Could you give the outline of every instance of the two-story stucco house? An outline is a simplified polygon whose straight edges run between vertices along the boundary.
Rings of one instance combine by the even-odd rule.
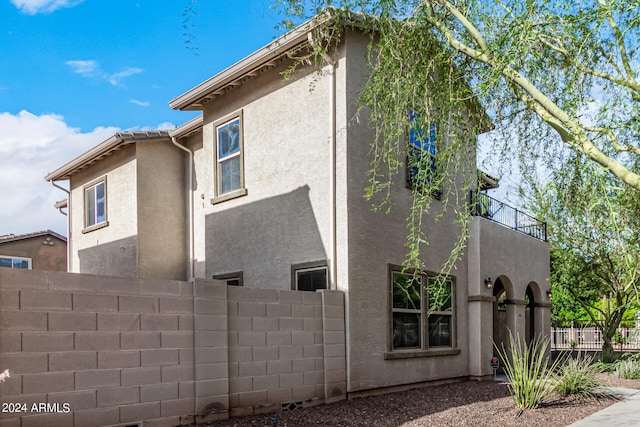
[[[226,280],[230,286],[310,291],[326,288],[345,292],[346,369],[347,392],[355,395],[373,390],[440,380],[491,376],[492,338],[501,341],[507,329],[528,336],[547,335],[550,327],[548,290],[549,248],[540,232],[542,224],[530,221],[525,229],[498,223],[484,210],[471,220],[469,244],[445,286],[445,296],[435,310],[429,300],[433,276],[447,258],[459,232],[452,213],[427,225],[430,244],[422,254],[428,273],[411,278],[401,272],[405,253],[406,221],[412,196],[403,176],[393,186],[395,209],[389,214],[373,212],[364,195],[373,130],[367,124],[352,120],[358,108],[358,92],[367,76],[367,37],[357,30],[347,30],[319,74],[313,67],[299,69],[286,81],[280,73],[291,65],[285,53],[308,44],[311,24],[307,23],[170,101],[173,109],[202,111],[201,116],[169,132],[120,133],[45,177],[48,181],[70,181],[70,271],[125,276],[184,279],[201,278]],[[509,207],[487,197],[505,213]]]

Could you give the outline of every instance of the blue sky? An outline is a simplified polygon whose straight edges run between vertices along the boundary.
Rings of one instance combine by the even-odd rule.
[[[172,128],[194,118],[197,113],[174,111],[167,106],[169,101],[268,43],[281,33],[276,27],[280,19],[270,8],[272,0],[138,0],[0,0],[0,132],[0,235],[25,233],[47,229],[66,234],[66,219],[53,208],[54,202],[65,198],[65,194],[44,181],[44,176],[120,130]],[[183,23],[186,10],[192,5],[196,14],[190,14],[190,28],[186,32]]]

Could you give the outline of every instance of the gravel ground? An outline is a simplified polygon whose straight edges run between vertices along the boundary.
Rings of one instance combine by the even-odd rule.
[[[483,382],[467,382],[435,386],[376,396],[360,398],[286,412],[230,419],[226,421],[213,423],[207,425],[218,427],[242,427],[249,426],[262,427],[307,426],[366,427],[392,426],[396,427],[441,426],[542,426],[547,427],[566,426],[606,407],[617,401],[611,398],[603,398],[598,400],[568,399],[553,395],[540,409],[521,411],[515,409],[505,383],[490,381]],[[610,386],[640,389],[640,380],[620,380],[610,374],[603,374],[599,377],[606,385]]]

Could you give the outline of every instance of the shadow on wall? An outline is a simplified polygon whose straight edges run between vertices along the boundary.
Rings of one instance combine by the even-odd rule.
[[[80,272],[90,274],[121,277],[133,278],[137,276],[137,236],[130,237],[99,245],[78,251]]]
[[[305,185],[285,194],[217,212],[206,216],[206,278],[216,275],[242,271],[246,285],[251,287],[291,289],[291,265],[327,260],[327,255],[321,237],[318,222],[309,198],[309,187]]]

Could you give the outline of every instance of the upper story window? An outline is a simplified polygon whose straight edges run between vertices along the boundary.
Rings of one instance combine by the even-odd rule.
[[[454,307],[453,302],[454,288],[452,279],[438,280],[433,276],[418,274],[405,274],[399,271],[391,271],[392,322],[392,350],[445,348],[454,346]]]
[[[214,191],[214,196],[211,200],[212,205],[241,196],[247,195],[244,179],[244,148],[243,125],[243,112],[240,110],[213,123],[214,129],[214,139],[213,143],[214,159],[214,178],[215,182]]]
[[[27,258],[11,256],[0,255],[0,267],[10,268],[25,269],[32,269],[32,258]]]
[[[89,231],[107,225],[107,215],[106,178],[102,178],[84,187],[84,206],[85,228],[83,231]]]
[[[217,176],[217,195],[222,195],[243,188],[242,163],[242,146],[241,117],[236,117],[216,127],[216,138]]]
[[[409,111],[409,132],[407,154],[407,184],[411,187],[428,187],[437,173],[437,167],[436,128],[434,123],[426,124],[421,116],[413,111]]]

